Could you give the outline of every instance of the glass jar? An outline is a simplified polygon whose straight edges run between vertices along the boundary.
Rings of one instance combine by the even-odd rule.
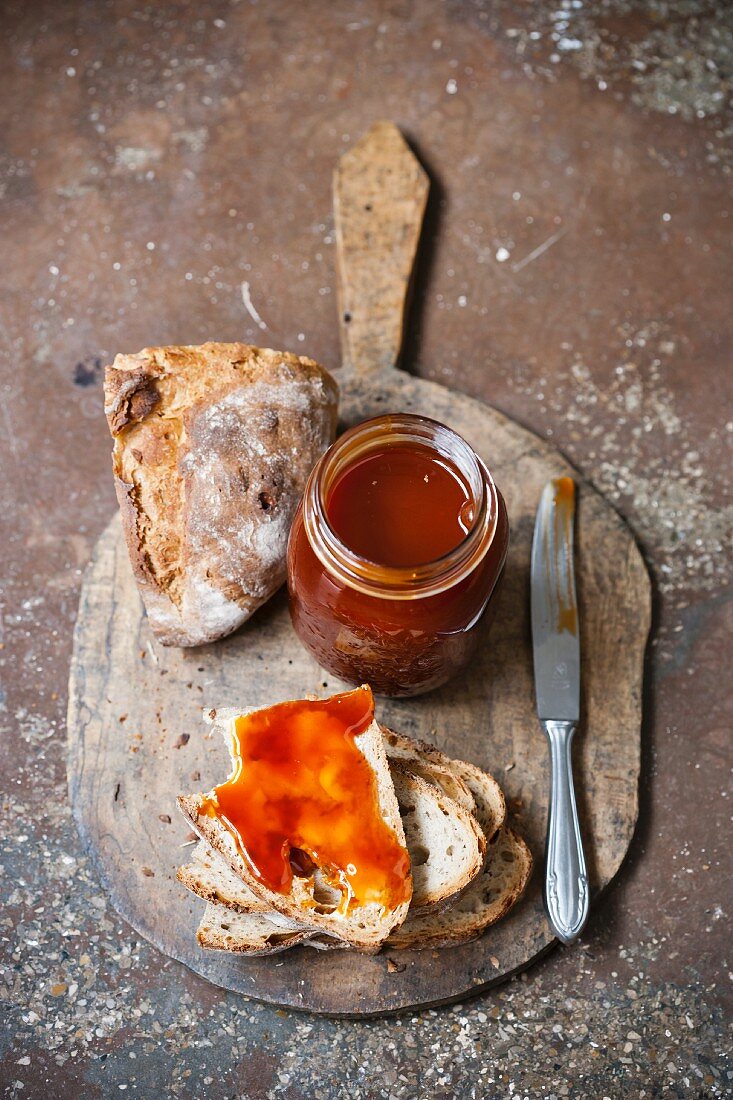
[[[367,420],[344,433],[321,458],[311,474],[291,529],[288,550],[288,583],[292,621],[299,638],[321,666],[349,684],[369,683],[377,694],[395,696],[412,696],[437,688],[467,664],[478,640],[479,625],[502,573],[508,546],[508,524],[505,504],[483,462],[457,433],[434,420],[411,414],[393,414]],[[471,506],[462,513],[466,517],[459,543],[434,560],[397,565],[371,560],[341,540],[329,515],[329,503],[340,480],[361,462],[393,454],[396,447],[408,458],[411,447],[459,478]],[[415,501],[406,498],[395,514],[405,526],[419,522]],[[423,520],[431,512],[423,500]]]

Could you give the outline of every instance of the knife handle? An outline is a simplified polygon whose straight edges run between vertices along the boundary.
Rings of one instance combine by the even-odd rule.
[[[545,903],[548,916],[557,937],[566,944],[573,942],[582,930],[588,915],[589,895],[587,874],[573,785],[571,751],[575,723],[568,721],[550,721],[542,722],[550,744],[551,758],[551,788],[546,848]]]

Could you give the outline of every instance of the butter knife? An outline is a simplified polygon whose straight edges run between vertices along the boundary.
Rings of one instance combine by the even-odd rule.
[[[588,880],[573,785],[571,747],[580,712],[580,661],[579,624],[574,574],[573,539],[576,487],[572,478],[562,477],[549,482],[544,488],[536,517],[531,560],[531,614],[537,713],[549,741],[551,764],[551,786],[546,845],[545,907],[555,934],[563,943],[571,943],[577,938],[587,919],[589,902]]]

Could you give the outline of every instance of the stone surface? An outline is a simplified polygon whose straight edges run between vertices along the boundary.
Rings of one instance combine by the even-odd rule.
[[[731,18],[729,6],[690,1],[604,4],[352,3],[96,3],[10,1],[3,6],[2,131],[3,244],[0,535],[2,737],[3,997],[0,1080],[10,1096],[199,1095],[313,1097],[552,1095],[708,1096],[730,1092],[730,731],[731,425],[729,212]],[[657,585],[639,827],[629,861],[593,916],[580,947],[556,951],[522,980],[454,1009],[360,1025],[285,1015],[218,993],[138,940],[114,915],[81,852],[66,803],[64,761],[65,687],[81,570],[114,507],[100,385],[100,364],[148,344],[220,338],[271,343],[338,364],[330,183],[334,161],[377,117],[391,117],[406,130],[434,178],[407,350],[410,370],[483,398],[554,441],[627,518],[642,544]]]

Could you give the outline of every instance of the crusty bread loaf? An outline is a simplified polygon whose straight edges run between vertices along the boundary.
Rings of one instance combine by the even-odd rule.
[[[237,878],[276,913],[297,923],[298,927],[334,936],[365,952],[376,952],[392,930],[400,925],[406,917],[412,890],[411,876],[405,884],[405,899],[389,908],[374,900],[357,905],[353,900],[346,913],[339,908],[340,893],[326,883],[319,868],[306,876],[295,875],[288,893],[284,894],[270,889],[256,877],[240,851],[232,834],[217,817],[212,817],[202,812],[204,795],[178,798],[179,808],[201,838],[224,859]],[[401,845],[405,846],[405,836],[380,727],[376,721],[372,721],[367,730],[354,737],[354,744],[367,760],[374,775],[380,814]],[[219,727],[229,743],[231,718],[235,712],[219,709],[209,712],[209,720]]]
[[[330,374],[311,359],[243,344],[208,343],[197,347],[148,348],[135,355],[118,355],[105,375],[105,412],[114,441],[113,462],[116,488],[128,549],[152,629],[163,644],[190,646],[212,641],[235,630],[281,585],[285,577],[287,539],[294,513],[312,467],[335,436],[338,389]]]

